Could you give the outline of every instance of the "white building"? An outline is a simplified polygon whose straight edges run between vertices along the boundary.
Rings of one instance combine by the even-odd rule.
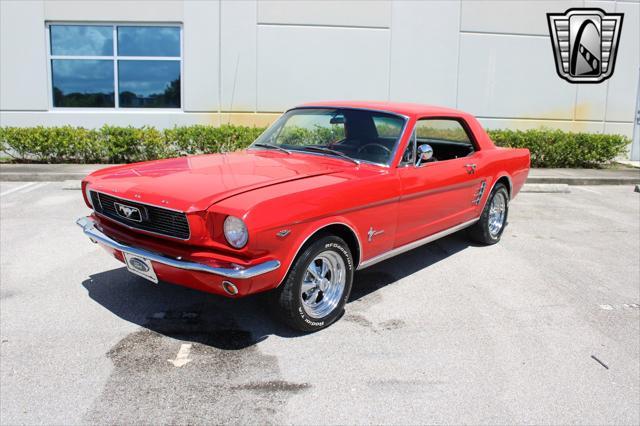
[[[612,1],[329,1],[257,1],[253,0],[147,1],[23,1],[1,0],[0,67],[0,124],[23,126],[67,124],[90,127],[108,124],[167,127],[192,123],[265,125],[285,109],[302,102],[326,99],[367,99],[417,102],[455,107],[476,114],[488,128],[527,128],[545,126],[568,130],[625,134],[631,137],[637,108],[640,60],[640,4],[639,0]],[[545,13],[561,13],[571,7],[594,7],[625,14],[614,75],[602,84],[570,84],[557,76]]]

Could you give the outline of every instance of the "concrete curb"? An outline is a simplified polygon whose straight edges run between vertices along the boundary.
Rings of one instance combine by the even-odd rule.
[[[565,184],[541,184],[529,183],[527,182],[522,188],[520,192],[525,193],[570,193],[571,191],[569,185]]]
[[[597,185],[633,185],[640,184],[640,178],[616,177],[584,177],[551,176],[547,177],[529,177],[526,182],[528,184],[565,184],[574,186]]]
[[[21,181],[56,182],[70,180],[82,180],[89,173],[39,173],[41,172],[34,173],[12,172],[0,172],[0,181],[10,182]]]

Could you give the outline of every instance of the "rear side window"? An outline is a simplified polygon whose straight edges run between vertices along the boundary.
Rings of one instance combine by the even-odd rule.
[[[433,154],[431,158],[427,162],[431,163],[452,160],[469,156],[475,152],[475,148],[471,138],[462,122],[452,118],[424,118],[417,121],[413,131],[412,138],[403,156],[401,165],[417,164],[418,157],[416,152],[421,145],[429,145]],[[420,164],[424,166],[425,162]]]
[[[425,119],[417,121],[416,126],[417,140],[423,139],[426,143],[427,140],[433,141],[452,142],[462,143],[472,145],[471,141],[468,134],[459,121],[451,119]]]

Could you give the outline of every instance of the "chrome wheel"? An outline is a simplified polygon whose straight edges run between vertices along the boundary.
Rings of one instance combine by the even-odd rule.
[[[491,202],[490,207],[488,218],[488,226],[490,235],[494,238],[498,236],[504,225],[506,213],[507,200],[505,194],[502,192],[496,192]]]
[[[332,312],[339,303],[344,291],[346,280],[346,269],[344,260],[339,254],[333,251],[327,250],[317,255],[309,264],[304,274],[301,289],[301,296],[303,308],[308,316],[315,318],[323,318]]]

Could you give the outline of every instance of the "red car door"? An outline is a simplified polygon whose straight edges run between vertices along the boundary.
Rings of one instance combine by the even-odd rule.
[[[476,151],[477,147],[461,119],[447,118],[417,120],[409,149],[414,152],[405,154],[405,162],[398,170],[402,191],[398,206],[398,223],[396,232],[395,247],[401,246],[476,218],[478,214],[478,206],[476,202],[483,185],[481,157]],[[416,147],[428,143],[433,149],[433,160],[416,165]]]

